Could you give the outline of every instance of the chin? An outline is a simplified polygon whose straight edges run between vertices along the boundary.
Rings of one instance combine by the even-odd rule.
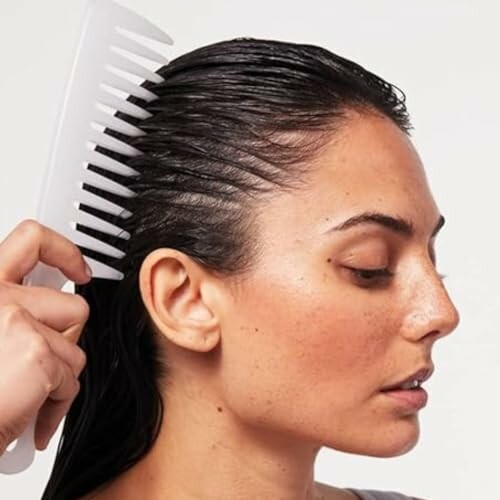
[[[379,432],[374,431],[374,436],[377,435],[378,439],[373,441],[370,455],[376,457],[387,458],[399,456],[406,454],[414,448],[418,442],[420,434],[420,429],[418,419],[416,415],[411,415],[391,425],[388,430]]]
[[[380,426],[372,429],[368,432],[360,433],[359,440],[355,443],[344,443],[344,446],[339,446],[339,442],[323,445],[336,450],[352,454],[384,458],[389,458],[404,455],[414,448],[418,442],[420,433],[418,419],[416,415],[411,415],[392,423],[384,428]]]
[[[378,450],[374,450],[374,453],[369,454],[365,453],[367,455],[382,458],[388,458],[400,456],[405,454],[412,450],[416,446],[418,439],[413,441],[405,443],[401,445],[385,446],[382,447]]]

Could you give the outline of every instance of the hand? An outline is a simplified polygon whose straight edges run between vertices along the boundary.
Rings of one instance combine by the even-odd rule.
[[[0,455],[4,453],[9,444],[22,434],[30,421],[38,414],[35,429],[35,445],[37,449],[45,449],[63,417],[65,416],[80,388],[78,378],[86,363],[85,352],[76,345],[89,315],[88,303],[80,296],[44,287],[22,286],[23,277],[35,267],[39,260],[50,266],[59,268],[67,278],[79,284],[87,283],[90,279],[85,272],[85,262],[79,248],[67,238],[34,220],[28,219],[21,222],[0,244]]]

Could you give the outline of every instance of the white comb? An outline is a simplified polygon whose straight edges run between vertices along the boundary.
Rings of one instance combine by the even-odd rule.
[[[77,223],[123,239],[129,239],[131,235],[117,226],[79,209],[79,202],[112,215],[126,218],[133,214],[123,208],[82,188],[83,183],[123,197],[132,197],[136,193],[122,185],[86,168],[89,163],[111,172],[125,176],[138,175],[135,170],[95,150],[96,144],[129,157],[137,155],[140,151],[103,132],[104,127],[132,136],[144,135],[144,131],[114,116],[114,111],[120,111],[142,120],[152,115],[140,107],[125,100],[130,94],[149,102],[158,96],[123,75],[123,70],[142,82],[146,80],[157,83],[164,81],[161,76],[123,54],[122,50],[160,64],[169,63],[163,55],[134,39],[134,34],[170,45],[174,42],[166,33],[144,18],[111,0],[89,0],[82,28],[52,144],[50,157],[40,191],[37,212],[38,221],[65,236],[76,244],[114,258],[123,258],[124,252],[103,241],[77,230]],[[34,433],[35,417],[24,432],[0,457],[0,472],[7,474],[18,473],[30,466],[35,456]],[[58,269],[39,262],[23,281],[23,285],[42,286],[61,289],[68,280]],[[121,280],[124,276],[120,271],[89,257],[83,256],[96,278]],[[113,114],[104,110],[113,109]],[[125,92],[125,98],[118,97]]]

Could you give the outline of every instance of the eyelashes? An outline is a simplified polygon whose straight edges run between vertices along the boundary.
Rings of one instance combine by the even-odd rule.
[[[370,269],[356,268],[344,266],[351,274],[353,278],[357,281],[360,286],[367,288],[379,285],[385,285],[394,277],[395,273],[386,268]],[[438,272],[438,278],[442,281],[448,276]]]
[[[346,267],[356,285],[362,288],[382,288],[387,286],[394,275],[388,268],[369,269]]]
[[[386,278],[394,276],[394,273],[387,268],[375,269],[371,269],[353,268],[347,267],[355,277],[358,278],[369,281],[378,278]]]

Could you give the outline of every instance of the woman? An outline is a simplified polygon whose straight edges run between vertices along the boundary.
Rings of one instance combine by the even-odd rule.
[[[459,319],[435,266],[434,239],[444,221],[431,194],[417,153],[408,137],[410,124],[401,91],[354,63],[316,46],[252,39],[237,39],[205,46],[178,58],[159,70],[165,81],[145,86],[160,98],[149,103],[130,98],[153,115],[142,122],[120,115],[143,129],[145,136],[124,139],[144,153],[134,158],[116,157],[141,173],[137,178],[123,180],[138,196],[117,202],[134,214],[119,224],[132,235],[128,242],[109,240],[127,253],[122,261],[111,261],[84,249],[83,253],[110,263],[126,274],[123,282],[93,281],[76,289],[90,304],[90,315],[79,342],[88,357],[79,392],[66,419],[62,441],[43,499],[233,499],[334,500],[361,498],[409,498],[403,495],[338,488],[313,481],[313,465],[321,446],[362,455],[389,457],[403,454],[414,448],[419,436],[418,412],[426,403],[425,391],[407,388],[432,375],[431,350],[436,340],[454,331]]]

